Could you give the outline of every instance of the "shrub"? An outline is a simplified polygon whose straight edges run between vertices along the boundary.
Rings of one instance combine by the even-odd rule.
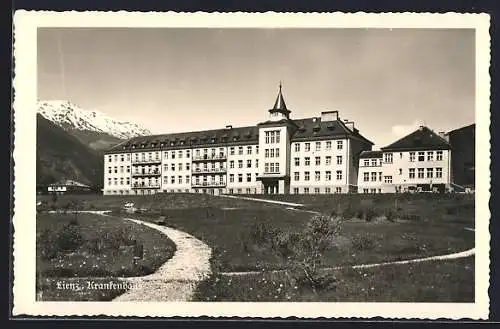
[[[394,222],[396,217],[396,213],[391,209],[390,208],[385,210],[385,215],[386,219],[392,222]]]
[[[374,209],[373,208],[369,208],[364,211],[364,218],[367,222],[371,222],[374,218],[376,215],[376,213]]]
[[[368,235],[358,235],[353,237],[352,240],[352,245],[354,250],[361,251],[370,250],[374,248],[376,244],[373,236],[366,234]]]
[[[48,229],[44,229],[40,235],[37,240],[39,246],[40,254],[41,258],[45,260],[50,260],[56,257],[58,252],[57,235],[53,233]]]
[[[80,231],[80,227],[77,225],[68,224],[62,228],[58,234],[57,239],[57,245],[59,250],[66,251],[74,251],[78,249],[82,245],[84,241]]]

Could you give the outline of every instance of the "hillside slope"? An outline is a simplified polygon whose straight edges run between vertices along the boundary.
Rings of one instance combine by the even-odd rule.
[[[44,184],[48,184],[63,179],[70,179],[94,186],[102,186],[103,168],[103,159],[99,152],[94,151],[85,145],[74,136],[37,113],[37,185]]]

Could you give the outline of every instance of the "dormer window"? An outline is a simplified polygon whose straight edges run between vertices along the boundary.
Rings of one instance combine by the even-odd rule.
[[[175,143],[172,141],[171,143],[170,141],[170,146],[174,146]]]
[[[156,145],[156,143],[151,143],[151,147],[154,148]]]

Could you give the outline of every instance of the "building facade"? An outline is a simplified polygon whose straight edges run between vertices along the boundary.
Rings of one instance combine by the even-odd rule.
[[[452,148],[453,154],[451,162],[452,170],[452,181],[459,190],[474,190],[475,182],[475,124],[471,124],[451,131],[445,135]]]
[[[357,192],[359,155],[364,151],[371,150],[373,143],[361,135],[352,122],[340,119],[338,111],[325,111],[318,117],[295,120],[289,117],[291,112],[286,106],[280,85],[279,92],[273,107],[269,111],[268,120],[250,127],[237,127],[227,126],[223,129],[138,137],[133,138],[110,149],[104,154],[104,195],[132,195],[153,194],[161,192],[174,193],[247,194],[320,194]]]
[[[442,134],[437,134],[425,126],[421,126],[417,130],[395,142],[383,148],[379,151],[361,152],[359,165],[360,171],[358,179],[358,191],[366,193],[434,192],[444,192],[450,189],[452,184],[451,171],[451,146]]]

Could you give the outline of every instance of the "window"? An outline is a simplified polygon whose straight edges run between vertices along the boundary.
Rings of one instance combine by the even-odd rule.
[[[402,175],[402,168],[399,168],[399,175]]]
[[[186,150],[186,158],[190,158],[190,150]]]
[[[238,182],[241,182],[239,183],[243,182],[243,174],[238,174]]]
[[[335,189],[335,193],[342,193],[342,188],[340,187],[336,187]]]
[[[178,158],[182,158],[183,156],[183,151],[181,150],[179,151],[178,152]]]
[[[425,161],[425,152],[418,152],[418,161]]]
[[[130,166],[127,166],[126,168],[126,172],[129,173],[130,173]]]
[[[367,159],[365,159],[364,162],[364,166],[369,166],[370,165],[370,161]]]
[[[409,155],[409,160],[410,162],[414,162],[415,160],[415,152],[410,152]]]
[[[331,141],[327,141],[326,144],[326,150],[331,150],[332,146],[332,142]]]
[[[255,148],[255,153],[258,154],[259,154],[259,148],[258,144]]]
[[[269,153],[270,155],[269,149],[265,149],[265,158],[269,158]]]
[[[252,166],[252,160],[247,160],[247,168],[251,168]]]
[[[108,178],[108,185],[112,185],[112,178]]]
[[[178,183],[181,184],[182,184],[182,176],[178,176]]]
[[[337,150],[342,150],[343,148],[343,141],[337,141]]]
[[[365,172],[363,175],[363,180],[364,182],[368,182],[369,180],[369,173]]]
[[[238,160],[238,168],[243,168],[243,161],[242,160]]]
[[[247,182],[251,182],[251,173],[248,173],[246,174],[247,178]]]
[[[310,151],[310,143],[305,143],[305,151],[308,152]]]
[[[391,184],[392,184],[392,176],[384,176],[384,183]]]
[[[304,179],[305,181],[309,181],[310,179],[310,174],[307,170],[305,173],[304,171]]]
[[[172,151],[171,154],[171,159],[175,159],[175,151]]]
[[[371,162],[372,167],[373,166],[377,166],[377,159],[372,159]]]
[[[234,191],[231,187],[229,190],[229,194],[233,194],[234,192]]]
[[[242,188],[238,188],[237,191],[238,194],[241,194],[242,192]]]
[[[436,160],[438,161],[442,161],[443,159],[443,151],[437,151],[436,154]]]
[[[297,181],[300,179],[300,173],[298,172],[294,172],[294,180]]]
[[[294,164],[295,166],[299,166],[300,165],[300,161],[298,157],[295,157],[294,160]]]
[[[336,171],[336,176],[337,180],[342,180],[342,171]]]
[[[278,157],[279,157],[279,148],[276,148],[275,151],[275,156]]]
[[[369,191],[367,188],[364,188],[363,190],[363,194],[364,192],[365,194],[370,192]]]
[[[316,151],[320,151],[321,149],[321,142],[316,142],[315,145],[315,149]]]
[[[251,189],[250,188],[246,188],[246,194],[251,194]]]
[[[182,163],[179,163],[178,166],[178,170],[181,171],[182,171]]]
[[[384,153],[384,162],[387,163],[392,163],[393,161],[393,154],[391,153]]]
[[[274,158],[275,154],[275,149],[270,149],[270,157],[273,158]]]
[[[331,188],[330,187],[326,187],[325,189],[325,193],[328,194],[332,193],[331,192]]]
[[[331,171],[326,171],[325,174],[325,180],[327,181],[331,181]]]
[[[234,174],[230,174],[229,176],[229,180],[232,184],[234,181]]]
[[[185,166],[186,166],[186,170],[190,170],[190,163],[186,163]]]
[[[295,152],[300,152],[300,144],[299,143],[295,143],[294,146]]]
[[[371,172],[371,181],[376,181],[377,179],[377,173],[375,172]]]
[[[428,153],[427,151],[427,161],[433,161],[434,157],[434,153],[433,151],[429,151]]]
[[[274,163],[270,163],[269,168],[271,169],[269,169],[271,173],[274,173]]]
[[[126,185],[130,185],[130,179],[128,176],[126,179]]]
[[[265,165],[264,172],[267,173],[269,172],[269,163],[265,163]]]
[[[270,140],[270,133],[271,132],[267,131],[265,133],[265,143],[268,144],[269,144]]]
[[[118,160],[118,156],[116,155],[114,155],[114,161],[117,162]]]
[[[171,176],[171,184],[175,184],[175,176]]]
[[[112,156],[110,156],[112,155],[108,156],[108,162],[112,162]]]
[[[120,185],[123,185],[123,178],[120,178]]]
[[[187,176],[186,174],[185,179],[186,184],[189,184],[190,180],[190,176],[188,174]]]
[[[280,172],[279,165],[279,163],[275,163],[275,172],[278,173]]]
[[[337,165],[341,165],[342,163],[342,156],[338,156],[336,157],[337,161]]]
[[[243,147],[241,146],[239,147],[238,148],[238,155],[243,155]]]
[[[230,147],[230,155],[234,155],[235,153],[235,148],[234,147]]]
[[[309,194],[309,189],[310,188],[306,187],[304,189],[304,194]]]
[[[318,188],[314,188],[314,192],[315,194],[319,194],[320,193],[320,189]]]
[[[415,177],[415,168],[410,168],[409,171],[409,179],[414,179]]]
[[[280,131],[276,131],[276,143],[280,143]]]
[[[172,163],[171,166],[171,171],[175,171],[175,164]]]
[[[331,156],[326,156],[325,163],[327,165],[331,165]]]
[[[442,178],[442,168],[435,168],[436,170],[436,178]]]
[[[112,172],[112,167],[108,167],[108,173],[111,174]]]
[[[427,178],[433,178],[433,168],[427,168]]]
[[[379,172],[379,181],[382,181],[382,172]]]
[[[424,170],[425,169],[421,168],[416,169],[418,170],[418,178],[424,178]]]
[[[305,157],[305,164],[303,165],[308,166],[310,165],[310,157]]]
[[[164,159],[168,159],[168,152],[164,152]]]
[[[252,147],[251,146],[247,146],[247,155],[251,155],[252,153]]]
[[[123,153],[120,157],[120,161],[122,162],[126,160],[125,159]]]
[[[299,194],[299,189],[297,188],[293,188],[293,194]]]
[[[315,165],[319,166],[320,164],[320,159],[322,159],[318,156],[319,157],[315,157]]]
[[[164,176],[163,179],[163,184],[168,184],[168,176]]]
[[[315,171],[315,181],[320,181],[320,171]]]
[[[114,185],[118,185],[118,182],[117,178],[114,178]]]
[[[234,169],[234,160],[232,160],[229,162],[230,168],[230,169]]]

